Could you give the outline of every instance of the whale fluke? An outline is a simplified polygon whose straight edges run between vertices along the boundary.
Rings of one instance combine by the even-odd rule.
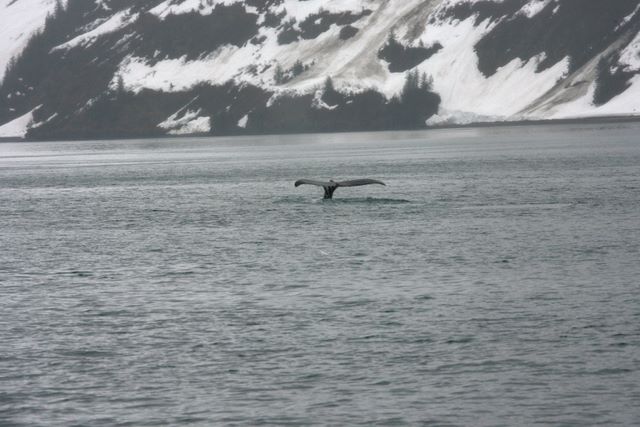
[[[321,181],[306,179],[302,179],[295,181],[294,186],[297,187],[304,184],[311,185],[320,186],[324,188],[324,199],[331,199],[336,188],[341,187],[349,187],[367,185],[374,184],[387,185],[381,181],[373,179],[359,179],[343,181],[335,181],[331,180],[327,181]]]
[[[327,186],[331,185],[331,182],[326,182],[314,180],[306,179],[299,179],[301,180],[297,180],[294,184],[295,187],[305,184],[319,186]]]
[[[381,181],[373,179],[357,179],[355,180],[351,180],[338,182],[338,186],[341,187],[346,187],[359,186],[373,184],[377,184],[385,186],[386,184]]]

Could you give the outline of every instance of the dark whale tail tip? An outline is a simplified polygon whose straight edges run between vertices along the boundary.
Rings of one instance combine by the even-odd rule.
[[[378,180],[365,178],[366,179],[359,179],[343,181],[335,181],[331,180],[327,181],[321,181],[306,179],[300,179],[294,182],[294,186],[297,187],[304,184],[311,185],[320,186],[324,188],[324,199],[331,199],[335,190],[339,187],[348,187],[368,185],[372,184],[376,184],[386,186],[384,182]]]

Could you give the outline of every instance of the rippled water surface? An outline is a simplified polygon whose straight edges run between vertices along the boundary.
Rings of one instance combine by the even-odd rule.
[[[192,425],[533,425],[639,425],[640,410],[640,124],[575,125],[447,130],[424,132],[239,138],[0,144],[0,424],[33,426]],[[322,201],[322,189],[305,186],[294,188],[293,180],[303,177],[321,179],[378,178],[388,185],[337,189],[334,200]]]

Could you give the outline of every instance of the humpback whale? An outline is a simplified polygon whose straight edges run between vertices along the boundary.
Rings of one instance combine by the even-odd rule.
[[[338,181],[330,180],[326,182],[325,181],[321,181],[306,179],[300,179],[295,182],[293,186],[297,187],[304,184],[319,186],[324,187],[324,199],[332,199],[334,191],[339,187],[347,187],[367,185],[371,184],[375,184],[386,185],[381,181],[373,179],[359,179],[343,181]]]

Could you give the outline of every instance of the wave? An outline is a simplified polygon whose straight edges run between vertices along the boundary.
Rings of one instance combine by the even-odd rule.
[[[286,196],[281,198],[276,199],[273,203],[282,204],[286,204],[290,203],[297,204],[320,203],[341,204],[401,204],[412,203],[412,201],[405,199],[383,198],[365,197],[367,198],[339,198],[329,199],[315,198],[311,199],[303,196]]]

